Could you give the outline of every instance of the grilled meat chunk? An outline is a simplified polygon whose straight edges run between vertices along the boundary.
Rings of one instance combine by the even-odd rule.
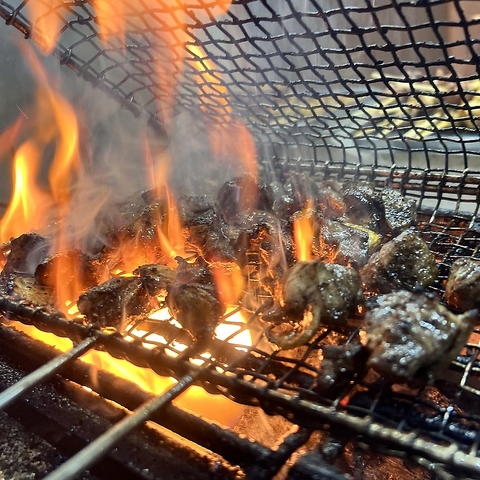
[[[272,188],[276,197],[274,208],[279,217],[285,218],[295,213],[305,209],[315,207],[318,201],[319,193],[318,186],[312,177],[304,174],[291,173],[282,184],[273,184],[277,188]]]
[[[342,327],[348,318],[355,312],[357,305],[361,302],[363,297],[361,289],[360,277],[354,269],[334,264],[325,264],[318,260],[310,262],[299,262],[287,272],[277,296],[277,304],[263,315],[264,320],[276,323],[288,322],[294,327],[288,332],[278,336],[269,330],[269,339],[284,349],[297,347],[306,343],[315,335],[320,325],[327,325],[335,327]],[[303,329],[298,327],[302,322],[307,324]]]
[[[476,322],[476,312],[472,311],[461,315],[455,315],[442,305],[433,294],[414,293],[403,290],[378,297],[376,304],[372,309],[367,311],[365,322],[365,335],[363,342],[370,354],[367,365],[391,381],[401,383],[408,383],[413,386],[418,385],[427,380],[438,376],[461,350],[473,329]]]
[[[345,217],[349,222],[360,225],[376,232],[379,232],[383,214],[383,209],[379,198],[372,184],[368,182],[361,182],[345,181],[343,187],[343,198],[345,205]]]
[[[175,271],[167,266],[156,264],[150,264],[148,265],[144,265],[139,267],[133,271],[134,274],[139,276],[145,289],[149,295],[153,297],[160,296],[165,298],[169,289],[173,283],[175,278]]]
[[[455,261],[451,267],[445,290],[445,300],[448,305],[462,312],[475,308],[480,308],[480,260],[464,257]]]
[[[407,199],[397,190],[387,187],[386,187],[379,193],[384,212],[384,216],[387,230],[397,234],[416,224],[416,202],[412,199]]]
[[[3,274],[20,273],[29,275],[33,275],[38,264],[47,257],[49,249],[49,243],[46,238],[34,233],[27,233],[11,240],[10,245],[10,251],[7,257],[6,263],[3,269]]]
[[[48,255],[37,267],[35,271],[35,279],[42,285],[48,286],[54,288],[57,284],[58,279],[63,283],[67,284],[75,282],[82,291],[99,284],[108,279],[108,268],[104,262],[97,258],[91,258],[85,254],[78,250],[71,250]]]
[[[381,249],[373,255],[360,272],[365,289],[372,292],[387,293],[400,289],[413,290],[430,286],[436,279],[438,275],[438,268],[433,254],[425,243],[414,230],[410,229],[402,233],[397,237],[383,245]]]
[[[366,367],[366,362],[368,358],[368,352],[363,345],[356,343],[357,344],[335,345],[326,345],[322,347],[321,365],[318,376],[316,389],[318,393],[327,398],[334,398],[340,394],[351,382],[356,377],[361,376]]]
[[[90,323],[97,324],[101,327],[113,327],[121,330],[125,322],[129,317],[137,315],[150,313],[157,305],[148,294],[140,278],[136,277],[118,277],[107,281],[100,285],[92,288],[80,296],[77,302],[78,310],[85,316]]]
[[[241,175],[227,182],[219,189],[216,200],[216,207],[222,216],[225,222],[230,223],[235,221],[237,215],[245,213],[249,211],[260,210],[269,212],[273,211],[274,198],[272,189],[267,183],[260,183],[251,175]]]
[[[190,265],[181,258],[177,258],[179,265],[175,279],[169,290],[167,298],[167,304],[175,319],[199,342],[208,341],[213,335],[215,329],[219,323],[225,307],[219,300],[212,273],[208,267],[197,263]]]
[[[341,182],[330,180],[322,182],[319,188],[319,198],[318,202],[320,209],[325,217],[325,218],[340,217],[344,215],[347,208],[343,194],[343,186]]]
[[[39,284],[32,276],[20,274],[11,274],[6,284],[6,291],[8,295],[14,296],[23,302],[27,302],[35,306],[54,306],[56,302],[54,290],[52,288]]]
[[[191,249],[203,257],[208,261],[231,261],[235,259],[234,251],[224,231],[225,225],[212,204],[207,197],[189,196],[185,196],[180,198],[178,203],[179,215],[183,228],[184,235],[187,245],[187,249]]]

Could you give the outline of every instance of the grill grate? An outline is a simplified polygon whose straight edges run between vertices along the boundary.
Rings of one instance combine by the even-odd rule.
[[[102,41],[95,10],[89,1],[59,2],[37,1],[44,13],[32,21],[31,1],[0,1],[0,16],[43,46],[43,29],[50,19],[58,19],[59,41],[53,52],[59,60],[153,126],[162,135],[168,137],[168,117],[173,109],[187,110],[210,126],[220,119],[235,128],[234,118],[241,118],[255,138],[263,174],[271,181],[280,181],[289,170],[307,172],[316,178],[369,179],[379,188],[389,185],[418,200],[420,231],[439,261],[440,277],[432,289],[441,295],[450,264],[461,255],[480,258],[478,212],[480,201],[480,170],[478,166],[479,106],[478,18],[466,19],[463,0],[359,0],[293,1],[235,0],[227,11],[219,14],[216,2],[205,0],[186,1],[121,2],[128,12],[124,41],[119,29]],[[318,355],[322,344],[346,342],[354,331],[342,336],[327,330],[292,358],[266,348],[256,314],[252,311],[246,327],[256,335],[254,345],[246,350],[217,341],[212,344],[209,363],[192,347],[181,353],[174,341],[190,344],[181,331],[169,323],[148,324],[147,334],[129,333],[130,340],[96,331],[54,314],[1,298],[0,310],[18,320],[78,341],[95,335],[95,346],[140,365],[147,365],[160,374],[178,378],[195,371],[198,383],[210,392],[225,395],[243,404],[260,406],[269,414],[279,414],[304,427],[341,429],[409,455],[421,462],[425,459],[448,469],[478,476],[480,412],[476,406],[480,392],[479,329],[442,379],[420,391],[392,386],[377,378],[364,378],[357,393],[345,403],[342,396],[330,401],[314,392]],[[157,332],[167,339],[167,347],[153,336]]]

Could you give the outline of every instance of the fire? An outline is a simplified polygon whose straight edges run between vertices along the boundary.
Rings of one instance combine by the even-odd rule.
[[[26,3],[33,26],[33,32],[35,39],[41,47],[45,54],[49,54],[53,52],[57,44],[58,40],[64,21],[57,11],[56,7],[61,7],[64,1],[58,0],[50,0],[46,1],[40,0],[31,0]]]
[[[18,149],[14,157],[13,164],[13,193],[9,205],[0,222],[0,238],[2,242],[7,242],[11,237],[16,237],[32,229],[39,229],[45,225],[48,209],[51,204],[49,195],[38,186],[36,180],[40,163],[40,153],[38,148],[33,141],[27,141]]]
[[[295,255],[297,261],[309,261],[313,260],[312,249],[314,234],[314,226],[312,213],[310,203],[301,213],[294,218],[293,231],[294,229]]]

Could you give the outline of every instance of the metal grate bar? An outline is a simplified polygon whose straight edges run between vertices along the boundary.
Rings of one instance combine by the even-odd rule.
[[[53,359],[4,391],[0,395],[0,410],[4,409],[17,398],[25,393],[36,385],[49,379],[63,367],[68,362],[79,357],[91,349],[98,339],[94,336],[85,338],[85,339],[69,351]]]

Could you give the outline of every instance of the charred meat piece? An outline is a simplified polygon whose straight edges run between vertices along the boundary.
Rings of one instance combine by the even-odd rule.
[[[381,249],[373,255],[360,273],[365,289],[372,292],[387,293],[400,289],[413,290],[430,286],[436,279],[438,275],[438,268],[433,254],[425,243],[413,229],[404,232],[397,237],[383,245]]]
[[[318,201],[319,207],[325,217],[325,218],[340,217],[344,215],[347,207],[344,199],[342,183],[334,180],[326,180],[320,184],[319,191],[319,199]]]
[[[318,376],[316,389],[319,394],[328,398],[335,398],[350,384],[355,377],[361,376],[366,367],[366,362],[368,358],[368,351],[361,344],[334,345],[326,345],[322,347],[322,352],[321,365]]]
[[[100,285],[92,288],[80,296],[77,302],[78,309],[82,314],[86,316],[89,323],[97,324],[101,327],[113,327],[118,329],[122,329],[124,323],[129,317],[137,315],[150,313],[157,305],[152,300],[144,287],[140,278],[136,277],[118,277],[107,281]]]
[[[81,291],[99,284],[108,279],[108,267],[99,258],[91,258],[79,250],[71,250],[52,254],[45,258],[37,267],[35,271],[35,278],[40,284],[54,288],[59,281],[65,284],[75,283]]]
[[[178,204],[179,212],[179,216],[182,223],[187,249],[191,249],[203,257],[208,261],[230,261],[235,259],[235,255],[232,247],[227,237],[224,232],[224,225],[213,204],[205,197],[185,196],[180,198]]]
[[[371,236],[366,229],[356,228],[338,221],[332,220],[326,220],[322,222],[319,234],[319,250],[318,255],[326,261],[346,266],[351,266],[357,268],[361,268],[367,263],[371,252],[380,241],[380,237],[372,232],[378,239],[378,242],[371,241]]]
[[[343,187],[343,198],[345,205],[345,217],[349,222],[360,225],[378,233],[380,227],[383,215],[383,209],[379,198],[372,184],[368,182],[361,182],[345,181]]]
[[[267,332],[270,340],[285,349],[292,348],[305,344],[315,335],[320,325],[327,325],[335,327],[341,327],[345,325],[346,321],[355,311],[357,306],[362,300],[362,296],[360,277],[354,269],[334,264],[325,264],[318,260],[310,262],[299,262],[287,272],[277,298],[278,303],[263,315],[264,320],[279,324],[289,322],[293,327],[290,331],[277,336],[271,331]],[[297,328],[303,323],[307,325],[302,328]]]
[[[158,202],[147,206],[143,209],[140,215],[136,215],[130,223],[120,229],[109,232],[109,242],[113,249],[120,254],[118,259],[112,258],[113,266],[129,271],[135,269],[139,264],[160,263],[168,263],[160,241],[159,232],[161,231],[167,217],[168,209],[166,202]]]
[[[10,251],[7,257],[7,260],[3,270],[3,274],[18,273],[23,273],[29,275],[33,275],[38,264],[47,257],[49,248],[49,243],[47,239],[35,233],[22,234],[18,237],[11,240],[10,245]]]
[[[18,301],[27,302],[35,306],[54,306],[56,302],[55,293],[52,288],[39,284],[32,276],[15,274],[11,274],[6,285],[6,290],[7,294],[12,295],[20,300]]]
[[[365,335],[363,342],[370,354],[367,365],[392,382],[407,383],[413,386],[418,385],[431,378],[436,378],[458,354],[470,335],[476,322],[476,310],[460,315],[455,315],[442,305],[433,294],[413,293],[406,291],[400,291],[378,297],[376,306],[367,312],[365,320]]]
[[[275,190],[276,198],[274,206],[277,213],[281,218],[285,218],[295,213],[304,209],[314,207],[317,203],[319,195],[318,186],[312,177],[304,174],[291,173],[281,185]]]
[[[174,282],[168,291],[167,304],[174,318],[199,342],[207,341],[212,337],[224,311],[224,307],[219,300],[212,273],[207,266],[197,264],[189,265],[182,259],[178,258],[179,264]]]
[[[475,308],[480,308],[480,260],[464,257],[457,260],[452,264],[446,285],[445,292],[445,300],[449,306],[463,312]]]
[[[216,207],[226,223],[233,223],[238,215],[249,211],[258,210],[272,212],[274,200],[273,192],[270,186],[265,183],[260,183],[251,175],[241,175],[227,182],[219,189],[216,200]]]
[[[156,264],[150,264],[148,265],[144,265],[139,267],[133,271],[134,274],[139,276],[145,289],[149,295],[153,297],[160,296],[165,298],[169,289],[173,283],[175,278],[175,271],[167,266]]]
[[[384,187],[379,194],[381,199],[381,203],[383,207],[386,226],[387,230],[397,234],[416,224],[416,202],[411,199],[407,199],[397,190],[388,187]]]

